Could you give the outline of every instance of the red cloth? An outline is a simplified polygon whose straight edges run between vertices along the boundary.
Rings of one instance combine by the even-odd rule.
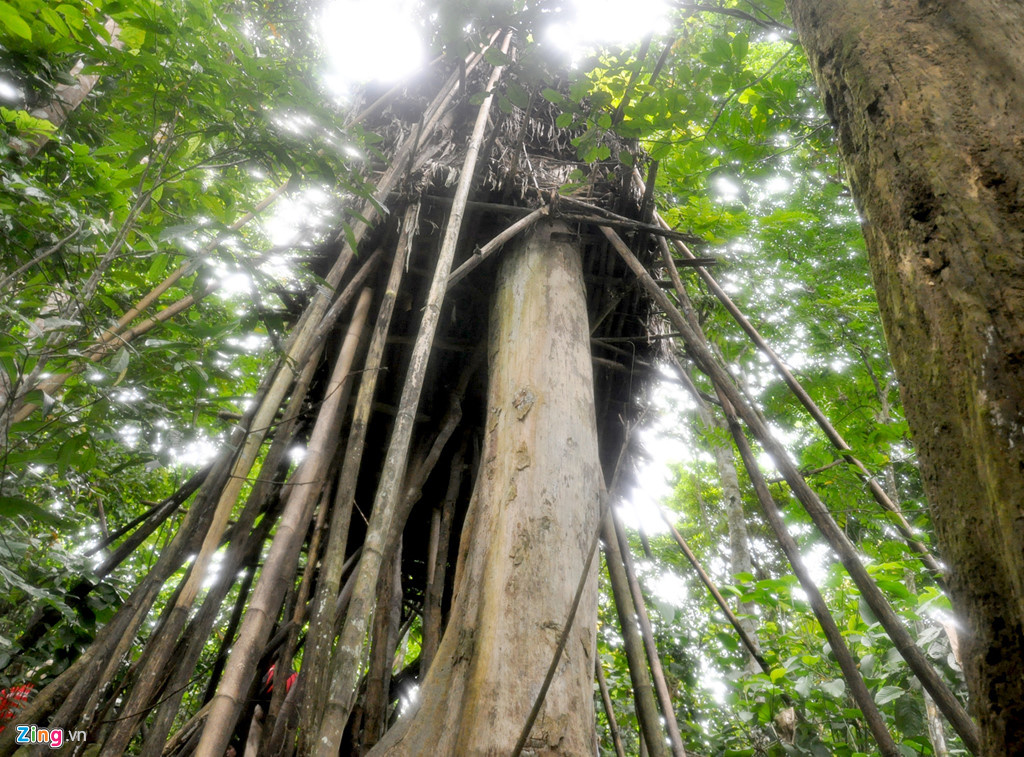
[[[18,711],[24,707],[34,690],[34,684],[30,683],[26,683],[11,687],[11,689],[0,689],[0,732],[4,727],[4,721],[13,720],[16,716]]]
[[[266,675],[263,677],[263,691],[270,694],[273,690],[273,683],[276,664],[271,664]],[[286,693],[289,691],[297,678],[297,673],[293,672],[286,680]]]

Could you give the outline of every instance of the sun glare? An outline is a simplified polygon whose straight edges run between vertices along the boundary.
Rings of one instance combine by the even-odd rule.
[[[637,41],[647,33],[661,31],[667,21],[667,6],[665,0],[632,0],[628,5],[616,0],[573,0],[569,5],[568,17],[551,25],[545,36],[555,46],[574,56],[580,55],[587,49],[599,44],[625,44]]]
[[[325,81],[329,88],[344,97],[353,86],[370,81],[393,83],[412,73],[423,64],[425,57],[424,45],[416,19],[416,4],[408,0],[329,0],[319,17],[317,30],[324,46],[329,67],[325,74]]]

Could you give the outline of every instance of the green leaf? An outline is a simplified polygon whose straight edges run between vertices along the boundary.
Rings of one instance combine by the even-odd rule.
[[[510,61],[509,56],[495,48],[491,47],[484,52],[484,59],[493,66],[502,66],[507,65]]]
[[[554,104],[560,104],[564,102],[565,98],[556,90],[550,88],[546,88],[542,90],[541,94],[545,99]]]
[[[513,83],[509,85],[506,93],[510,101],[524,111],[529,105],[530,96],[525,87],[517,83]]]
[[[786,674],[786,669],[781,667],[771,670],[770,675],[770,680],[774,683],[783,678]]]
[[[11,33],[24,39],[30,41],[32,40],[32,32],[30,27],[21,16],[20,12],[4,0],[0,0],[0,21]]]
[[[749,46],[749,40],[746,34],[738,34],[734,36],[731,44],[733,55],[737,61],[743,61],[747,54]]]
[[[22,516],[40,522],[55,526],[61,522],[59,517],[20,497],[5,496],[0,498],[0,516],[7,518]]]
[[[901,687],[895,686],[884,686],[876,692],[875,697],[876,704],[881,706],[897,699],[902,696],[906,692]]]
[[[812,689],[812,679],[808,676],[803,676],[798,679],[795,685],[795,688],[798,694],[803,697],[808,697]]]
[[[843,679],[840,678],[822,683],[820,687],[825,693],[832,697],[840,697],[844,692],[846,687]]]
[[[71,36],[71,32],[68,26],[62,17],[51,8],[43,4],[39,9],[40,17],[56,31],[60,35],[66,37]]]
[[[559,128],[567,128],[572,125],[574,118],[572,113],[560,113],[556,119],[556,126]]]
[[[127,372],[129,364],[129,356],[127,347],[123,347],[117,351],[111,362],[111,369],[116,372],[117,376],[113,384],[115,386],[119,384],[124,378]]]

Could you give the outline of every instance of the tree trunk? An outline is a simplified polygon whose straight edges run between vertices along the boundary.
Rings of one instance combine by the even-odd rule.
[[[600,480],[586,306],[579,253],[573,246],[552,240],[552,233],[568,231],[562,224],[543,223],[506,255],[499,272],[491,322],[488,416],[481,470],[463,531],[451,620],[419,695],[419,708],[386,734],[372,755],[485,755],[509,753],[518,738],[543,681],[567,614],[597,525]],[[593,698],[597,577],[592,573],[561,663],[526,746],[531,755],[579,755],[596,753]]]
[[[730,547],[730,567],[733,578],[740,573],[753,574],[753,569],[746,520],[732,446],[713,435],[710,444],[721,482],[723,506],[725,510]],[[743,602],[736,599],[736,609],[740,616],[739,621],[745,632],[760,650],[754,613],[754,602]],[[727,424],[715,415],[699,396],[694,396],[700,421],[708,431],[728,433]],[[754,674],[760,671],[756,658],[748,652],[746,669],[748,673]]]
[[[861,211],[886,334],[916,444],[941,550],[951,567],[950,588],[956,610],[967,626],[964,642],[965,672],[986,755],[1024,754],[1024,504],[1024,158],[1024,45],[1024,5],[986,0],[935,0],[896,4],[853,0],[788,0],[831,118],[837,123],[840,145]]]

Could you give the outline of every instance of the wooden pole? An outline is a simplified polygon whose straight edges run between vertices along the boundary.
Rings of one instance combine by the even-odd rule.
[[[816,422],[845,461],[854,467],[876,501],[885,510],[893,514],[897,528],[910,548],[917,553],[924,564],[940,584],[944,586],[944,570],[925,545],[917,539],[899,507],[894,503],[881,486],[871,475],[862,462],[853,455],[850,447],[777,354],[709,272],[702,267],[697,267],[697,273],[741,328],[769,360],[779,375]],[[670,273],[674,273],[673,280],[678,292],[684,291],[666,244],[662,249],[663,257]],[[675,248],[688,260],[698,259],[682,240],[675,240]],[[653,216],[657,224],[663,228],[671,229],[656,211]],[[638,172],[634,169],[634,181],[641,189],[645,186]]]
[[[312,750],[312,740],[318,730],[329,688],[328,663],[335,633],[333,608],[340,589],[351,515],[358,476],[362,462],[366,436],[381,368],[384,351],[398,292],[403,278],[406,255],[417,233],[418,204],[406,209],[402,222],[399,239],[369,344],[346,444],[345,454],[334,499],[326,549],[310,613],[310,624],[302,662],[304,692],[300,708],[299,753],[305,754]]]
[[[620,522],[612,509],[611,517],[623,562],[629,590],[634,606],[650,668],[655,690],[662,712],[674,757],[685,757],[686,753],[677,722],[674,708],[665,678],[646,605],[636,574],[627,538]]]
[[[331,687],[314,754],[320,757],[336,757],[346,723],[352,708],[368,623],[385,544],[402,494],[401,487],[405,472],[413,427],[433,338],[436,330],[472,181],[493,98],[493,89],[501,75],[503,67],[497,66],[488,81],[486,97],[480,108],[466,154],[426,305],[403,390],[389,448],[386,456],[356,579],[356,584],[341,637],[331,662]],[[506,34],[502,52],[507,52],[511,34]]]
[[[791,461],[786,450],[774,437],[760,414],[748,404],[726,371],[719,364],[707,346],[617,234],[609,227],[602,227],[603,233],[654,300],[666,313],[683,337],[698,367],[711,378],[723,402],[728,401],[767,452],[772,456],[789,485],[821,533],[835,550],[866,601],[911,669],[971,750],[977,752],[978,738],[974,723],[919,648],[865,568],[856,549]]]
[[[609,726],[609,730],[613,743],[617,757],[625,757],[625,753],[623,744],[617,721],[615,717],[609,691],[601,663],[599,655],[595,655],[595,670],[604,709]]]
[[[605,513],[602,523],[602,539],[609,576],[623,638],[640,728],[652,757],[667,757],[665,742],[644,649],[637,623],[621,553],[612,520],[611,511]]]
[[[316,502],[323,487],[325,475],[333,458],[347,397],[344,387],[351,384],[351,370],[367,318],[373,291],[368,288],[362,292],[336,363],[301,465],[292,477],[297,480],[289,490],[287,503],[241,628],[210,711],[196,754],[200,757],[222,757],[243,704],[242,699],[255,672],[255,664],[267,640],[289,577],[289,571],[293,571]]]
[[[727,421],[764,513],[805,593],[830,646],[852,695],[874,737],[880,751],[885,757],[895,757],[901,754],[895,743],[846,643],[819,590],[804,563],[797,544],[786,528],[780,512],[771,495],[735,415],[730,409],[726,413]]]

